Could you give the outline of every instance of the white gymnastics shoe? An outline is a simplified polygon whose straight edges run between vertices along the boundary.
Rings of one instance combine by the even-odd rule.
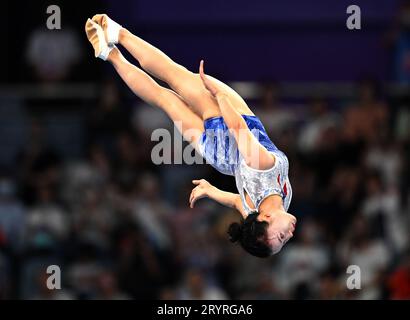
[[[95,57],[100,58],[105,61],[108,57],[108,56],[111,51],[115,46],[109,46],[105,39],[104,32],[100,25],[90,19],[88,19],[85,26],[85,30],[87,35],[88,40],[89,40],[93,47],[95,52]]]
[[[108,45],[113,45],[118,43],[119,39],[119,33],[122,27],[122,26],[113,20],[108,17],[108,15],[104,14],[97,14],[93,16],[92,20],[101,26],[105,33],[106,39]]]

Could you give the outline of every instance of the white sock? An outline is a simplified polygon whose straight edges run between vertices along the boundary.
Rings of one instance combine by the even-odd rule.
[[[108,59],[109,54],[112,50],[113,49],[115,48],[115,45],[111,45],[113,46],[107,46],[102,48],[100,54],[96,57],[99,58],[105,61]]]
[[[98,56],[95,56],[105,61],[107,60],[108,56],[111,51],[115,46],[113,45],[107,45],[105,38],[103,29],[98,25],[96,23],[97,35],[99,39],[99,46],[100,52]]]
[[[122,26],[118,24],[118,23],[111,19],[106,15],[106,21],[107,27],[106,31],[107,37],[107,41],[109,45],[117,44],[119,40],[119,33],[122,27]]]

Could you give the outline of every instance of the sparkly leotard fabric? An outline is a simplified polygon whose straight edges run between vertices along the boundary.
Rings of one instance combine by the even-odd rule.
[[[230,133],[222,117],[218,117],[207,119],[204,123],[205,130],[200,141],[199,148],[201,154],[208,163],[221,173],[234,176],[236,181],[236,185],[240,194],[245,211],[249,214],[258,210],[261,203],[267,196],[275,194],[282,197],[285,210],[287,211],[289,207],[292,195],[292,191],[288,176],[289,163],[285,154],[277,148],[269,138],[263,125],[259,119],[255,116],[242,115],[248,127],[261,144],[270,152],[275,156],[275,166],[267,170],[258,170],[247,166],[244,160],[238,151],[238,147],[234,138]],[[247,193],[255,208],[253,211],[248,205],[245,198]]]

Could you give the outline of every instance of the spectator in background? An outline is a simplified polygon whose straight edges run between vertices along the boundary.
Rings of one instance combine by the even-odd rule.
[[[261,271],[256,275],[254,287],[250,288],[245,292],[241,295],[239,295],[239,299],[262,300],[281,300],[286,298],[286,295],[278,289],[269,269],[265,269],[261,268]]]
[[[27,141],[24,147],[17,156],[15,161],[18,169],[16,172],[20,186],[23,200],[25,204],[30,205],[34,204],[37,200],[36,197],[37,193],[38,183],[51,185],[54,190],[58,189],[57,185],[59,179],[61,158],[54,149],[48,142],[47,130],[39,118],[33,118],[29,126],[29,131],[27,135]]]
[[[105,193],[95,188],[83,188],[82,191],[84,193],[82,199],[81,204],[77,210],[72,215],[71,219],[73,223],[73,229],[77,241],[90,244],[102,250],[102,251],[111,249],[111,240],[110,236],[116,226],[117,221],[116,212],[114,212],[110,202],[108,201]]]
[[[38,273],[36,281],[37,283],[38,289],[37,293],[27,298],[30,300],[72,300],[76,297],[70,292],[62,287],[62,288],[54,290],[50,290],[47,285],[47,282],[50,275],[44,270]]]
[[[26,229],[27,244],[34,247],[49,247],[53,248],[58,247],[58,243],[64,241],[70,232],[70,220],[63,208],[57,201],[55,192],[57,191],[46,183],[39,181],[37,191],[36,189],[38,202],[29,210],[27,217],[27,231]]]
[[[97,291],[98,293],[95,299],[100,300],[129,300],[130,298],[128,295],[120,291],[117,284],[117,279],[113,273],[109,271],[103,271],[99,276],[97,282]]]
[[[160,292],[159,295],[159,300],[178,300],[177,292],[176,292],[175,288],[169,287],[163,287]]]
[[[0,178],[0,247],[8,247],[12,252],[17,253],[23,247],[23,240],[26,224],[26,210],[24,206],[16,196],[16,187],[13,180],[6,178]]]
[[[371,225],[380,237],[382,237],[392,250],[393,254],[398,254],[402,252],[407,244],[409,231],[406,224],[405,215],[401,213],[400,200],[397,189],[392,189],[386,188],[386,184],[383,184],[380,174],[375,173],[367,175],[366,184],[366,196],[362,204],[361,211]]]
[[[157,248],[164,250],[172,248],[172,240],[168,230],[167,225],[172,217],[172,209],[161,197],[161,192],[159,182],[156,176],[146,173],[140,176],[135,186],[132,213],[133,211],[133,219],[135,219],[136,224],[140,225],[145,231],[150,240],[154,243]]]
[[[338,250],[340,262],[341,266],[355,265],[359,267],[361,271],[361,288],[358,299],[378,299],[382,298],[382,286],[383,280],[382,276],[389,266],[392,261],[392,256],[387,245],[383,242],[382,238],[373,236],[371,226],[368,219],[362,215],[357,215],[346,234],[346,236],[340,243]]]
[[[315,288],[311,286],[318,282],[320,274],[327,269],[330,263],[330,253],[324,244],[323,237],[320,227],[314,220],[309,220],[305,219],[303,223],[300,227],[300,233],[298,237],[298,241],[290,245],[287,251],[282,254],[277,268],[277,272],[274,271],[275,282],[277,283],[280,289],[290,294],[296,295],[298,290],[303,289],[303,294],[298,297],[304,299],[311,298]]]
[[[61,199],[68,205],[70,210],[75,211],[80,210],[83,206],[84,197],[87,194],[83,191],[90,189],[94,190],[97,192],[103,192],[110,184],[111,178],[111,164],[105,151],[98,145],[93,144],[89,146],[87,159],[75,161],[66,162],[63,171],[61,179],[65,183],[61,185]]]
[[[298,217],[302,219],[306,216],[310,215],[319,214],[314,195],[317,189],[316,185],[321,185],[317,183],[317,176],[312,165],[306,161],[295,159],[292,163],[291,178],[294,177],[292,184],[293,191],[292,206],[291,212],[297,213]]]
[[[358,96],[356,101],[345,110],[344,117],[345,122],[343,126],[344,132],[344,137],[347,141],[372,143],[377,142],[378,139],[388,134],[388,125],[389,117],[388,108],[385,102],[380,97],[380,90],[375,80],[365,79],[360,82],[358,86]]]
[[[343,289],[346,285],[344,279],[341,282],[338,278],[334,273],[327,269],[320,277],[319,284],[316,289],[315,296],[322,300],[341,299],[343,298]]]
[[[78,299],[94,299],[98,293],[98,282],[99,276],[104,269],[104,262],[97,259],[95,251],[91,246],[78,246],[74,255],[69,264],[65,266],[65,272],[67,279],[67,284],[76,294]]]
[[[158,108],[154,108],[144,103],[140,102],[134,107],[134,112],[132,116],[132,124],[134,128],[142,138],[142,141],[150,141],[150,138],[153,131],[159,128],[167,129],[170,132],[172,132],[174,125],[165,112]]]
[[[116,139],[118,135],[125,131],[129,131],[131,127],[131,123],[130,119],[131,115],[131,110],[125,102],[117,84],[114,80],[110,79],[103,81],[98,91],[99,93],[98,99],[96,107],[90,109],[87,118],[88,141],[92,145],[96,144],[103,148],[104,151],[111,156],[116,153]]]
[[[57,82],[65,80],[69,77],[73,66],[79,62],[81,57],[81,49],[77,35],[70,27],[66,26],[60,30],[49,30],[43,26],[32,31],[28,41],[26,53],[27,63],[34,69],[34,77],[41,82]]]
[[[352,218],[360,207],[363,196],[363,184],[365,180],[362,177],[363,173],[360,167],[344,165],[332,166],[332,172],[330,172],[330,179],[327,181],[323,181],[317,188],[322,195],[319,200],[320,206],[319,208],[321,221],[325,222],[328,229],[332,231],[332,236],[339,237],[345,233],[348,225],[350,224]],[[320,169],[323,167],[319,165],[315,175],[319,176],[323,173]]]
[[[309,115],[307,116],[306,123],[302,128],[299,135],[299,140],[298,142],[299,150],[303,152],[314,152],[319,150],[322,144],[329,143],[335,145],[334,141],[329,138],[333,137],[329,133],[330,129],[338,127],[340,120],[338,116],[333,111],[329,110],[327,102],[322,97],[317,97],[311,100],[309,107]]]
[[[395,269],[389,277],[387,285],[390,291],[389,299],[410,299],[410,251],[409,249],[403,257],[402,263]]]
[[[364,160],[367,167],[371,169],[380,171],[382,175],[383,182],[390,191],[397,188],[400,176],[400,172],[402,168],[402,157],[400,149],[399,144],[386,137],[383,137],[371,145],[370,144],[368,149]]]
[[[212,232],[209,211],[204,210],[203,206],[199,206],[198,212],[195,215],[186,205],[186,199],[181,198],[175,209],[172,219],[168,220],[170,224],[170,228],[174,239],[173,247],[178,260],[184,261],[189,264],[198,267],[208,268],[213,265],[215,256],[221,251],[215,247],[212,237],[208,234]]]
[[[134,181],[137,181],[137,176],[138,174],[147,162],[146,160],[150,159],[150,152],[143,150],[144,146],[138,143],[138,138],[131,132],[122,132],[116,136],[116,156],[113,167],[116,173],[115,178],[115,182],[131,190],[134,184]]]
[[[387,44],[393,51],[393,70],[395,81],[402,84],[410,84],[410,0],[402,0],[399,6],[399,9],[396,15],[393,28],[389,33],[387,39]]]
[[[12,274],[11,259],[5,254],[3,254],[0,250],[0,300],[12,299],[13,279]]]
[[[261,101],[256,110],[256,113],[263,123],[268,133],[272,135],[272,137],[278,137],[285,131],[293,127],[298,119],[297,119],[295,110],[296,106],[286,105],[280,100],[281,89],[278,83],[274,83],[270,82],[263,85],[261,89]]]
[[[406,142],[410,141],[410,96],[406,96],[400,103],[398,107],[398,110],[395,117],[394,136],[392,137],[401,142]]]
[[[210,284],[207,280],[205,276],[200,270],[196,269],[188,269],[185,273],[184,282],[180,289],[179,295],[180,299],[185,300],[224,300],[228,298],[224,291],[215,284]]]

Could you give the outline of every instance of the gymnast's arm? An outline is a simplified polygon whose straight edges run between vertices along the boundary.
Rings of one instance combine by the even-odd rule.
[[[191,181],[197,186],[192,190],[190,197],[190,207],[193,208],[195,203],[198,199],[205,198],[207,197],[214,200],[223,205],[238,210],[241,214],[243,218],[246,218],[246,214],[243,207],[241,199],[239,194],[236,194],[220,190],[202,178],[201,180],[195,180]]]
[[[211,78],[207,77],[204,72],[203,61],[201,61],[200,68],[200,76],[205,86],[217,101],[223,118],[234,137],[238,145],[239,151],[243,157],[247,165],[255,169],[265,170],[273,167],[275,163],[275,157],[263,146],[259,142],[249,129],[244,119],[232,103],[227,95],[221,91],[219,87],[215,85]]]

